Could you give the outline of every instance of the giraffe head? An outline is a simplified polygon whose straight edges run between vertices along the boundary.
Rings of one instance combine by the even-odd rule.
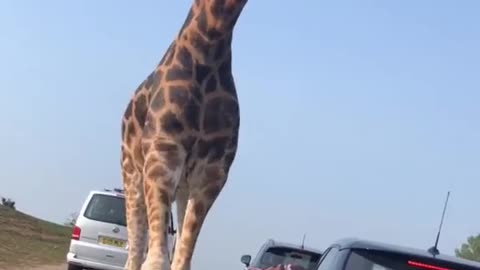
[[[216,40],[221,39],[232,34],[235,25],[244,7],[248,0],[195,0],[182,28],[182,32],[195,32],[210,40]]]

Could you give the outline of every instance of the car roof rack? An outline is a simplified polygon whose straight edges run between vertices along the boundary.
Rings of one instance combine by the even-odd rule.
[[[123,189],[117,188],[113,188],[113,190],[105,188],[104,187],[104,191],[109,192],[114,192],[124,194],[125,190]]]

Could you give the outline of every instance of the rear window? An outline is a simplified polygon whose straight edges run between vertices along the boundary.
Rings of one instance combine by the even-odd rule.
[[[313,270],[316,266],[320,259],[321,255],[316,253],[310,252],[305,250],[295,249],[283,247],[271,247],[261,256],[259,268],[266,268],[274,266],[283,265],[288,265],[288,264],[301,267],[308,270]]]
[[[125,198],[121,197],[100,194],[96,194],[92,196],[92,197],[85,211],[84,216],[87,218],[98,221],[115,224],[123,226],[126,226],[125,205]]]
[[[473,267],[461,264],[429,258],[419,257],[415,257],[407,255],[381,251],[367,250],[353,250],[350,254],[345,267],[344,270],[475,270],[480,270],[480,268]]]

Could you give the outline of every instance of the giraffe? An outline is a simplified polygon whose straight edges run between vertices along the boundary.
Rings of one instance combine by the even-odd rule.
[[[126,200],[126,210],[128,241],[128,258],[124,268],[128,270],[189,270],[196,243],[207,214],[225,185],[237,151],[240,122],[240,109],[232,69],[232,52],[231,47],[234,28],[241,13],[248,0],[194,0],[183,24],[156,67],[138,87],[126,107],[122,120],[121,168]],[[177,206],[177,238],[172,258],[169,258],[167,235],[170,208],[174,201]],[[148,252],[144,259],[146,243],[148,230]]]

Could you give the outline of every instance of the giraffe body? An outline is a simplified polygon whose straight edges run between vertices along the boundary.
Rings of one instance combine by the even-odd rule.
[[[211,207],[226,183],[230,167],[236,155],[240,120],[240,113],[235,84],[231,69],[231,47],[233,28],[247,0],[195,0],[181,29],[156,68],[140,85],[126,108],[122,122],[122,173],[126,198],[126,208],[129,250],[128,258],[125,268],[129,270],[188,270],[202,225]],[[178,232],[173,258],[169,258],[167,243],[167,230],[171,205],[175,200],[177,204]],[[149,233],[147,258],[143,262],[145,249],[147,228]]]

